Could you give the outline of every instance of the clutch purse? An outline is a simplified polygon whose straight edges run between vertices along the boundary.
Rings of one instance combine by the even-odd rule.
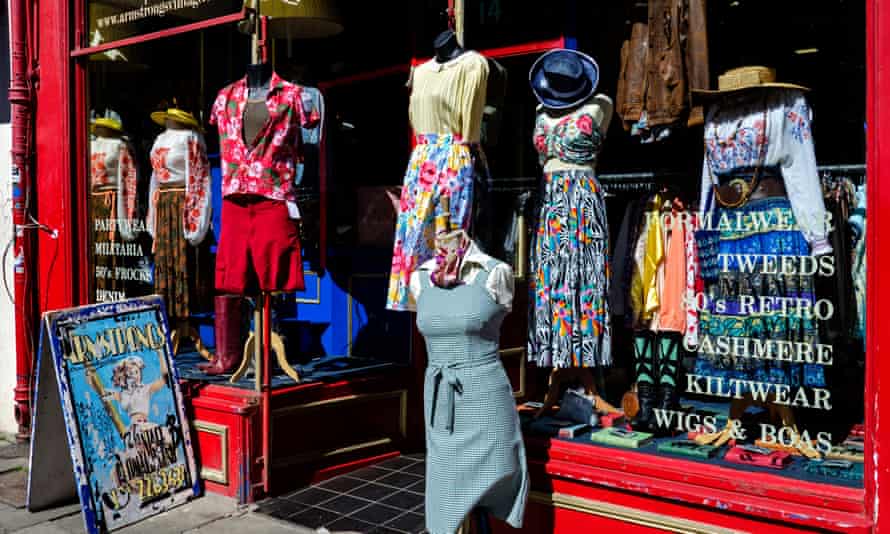
[[[711,458],[716,455],[718,448],[710,445],[700,445],[691,440],[679,440],[675,441],[663,441],[658,444],[657,449],[659,452],[684,456],[700,459],[706,459]]]
[[[785,452],[772,450],[760,447],[748,445],[737,445],[730,449],[724,457],[725,460],[732,463],[750,465],[775,469],[783,469],[789,465],[792,461],[792,456]]]
[[[652,440],[654,436],[650,433],[627,430],[615,427],[600,430],[591,434],[591,441],[598,443],[627,448],[639,448],[649,444]]]

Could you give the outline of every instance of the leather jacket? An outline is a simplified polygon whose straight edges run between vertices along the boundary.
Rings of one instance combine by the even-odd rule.
[[[646,111],[648,127],[652,127],[672,124],[684,120],[690,126],[703,124],[704,119],[702,106],[691,107],[691,89],[709,89],[709,70],[708,65],[706,0],[648,0],[648,11],[639,1],[629,0],[631,4],[631,35],[623,44],[621,52],[621,72],[619,78],[616,110],[623,120],[626,129],[639,120],[642,112]]]

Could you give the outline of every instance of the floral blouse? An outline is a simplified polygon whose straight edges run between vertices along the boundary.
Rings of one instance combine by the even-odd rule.
[[[584,106],[560,119],[553,125],[545,113],[538,113],[533,138],[534,145],[539,155],[539,162],[543,167],[550,159],[557,159],[566,163],[579,164],[586,164],[594,162],[601,149],[603,141],[603,135],[600,129],[600,125],[589,106]]]
[[[825,208],[816,161],[811,129],[812,112],[801,91],[796,90],[778,89],[765,93],[766,97],[758,97],[761,93],[755,93],[749,98],[729,106],[714,105],[707,111],[705,131],[705,157],[703,165],[700,209],[705,214],[716,208],[710,171],[718,181],[720,175],[729,175],[736,169],[763,165],[779,167],[796,222],[811,247],[813,256],[831,252],[831,247],[827,239]],[[766,142],[766,151],[761,149]]]
[[[200,133],[189,129],[167,129],[157,137],[151,150],[151,164],[153,170],[150,183],[148,213],[146,223],[151,236],[156,237],[157,213],[157,203],[160,191],[164,187],[184,187],[185,201],[182,217],[184,235],[189,244],[196,245],[203,241],[210,226],[211,216],[211,200],[209,163],[204,140]]]
[[[301,160],[302,128],[312,126],[318,119],[304,111],[301,96],[302,88],[281,78],[273,72],[266,101],[269,112],[269,118],[254,140],[243,140],[243,119],[248,93],[246,77],[236,81],[219,92],[212,109],[210,122],[217,125],[219,130],[222,165],[222,197],[238,194],[261,196],[272,200],[295,201],[294,181],[296,176],[296,164]]]
[[[135,221],[137,213],[137,169],[129,144],[122,138],[93,136],[91,140],[90,149],[91,166],[90,170],[91,188],[93,192],[113,191],[117,193],[113,208],[116,214],[115,218],[120,220],[119,228],[122,239],[130,241],[136,238],[133,226],[127,223]]]

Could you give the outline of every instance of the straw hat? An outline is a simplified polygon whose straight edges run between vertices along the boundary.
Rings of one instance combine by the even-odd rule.
[[[705,98],[729,94],[752,89],[765,88],[778,88],[795,89],[808,92],[809,88],[795,84],[776,82],[776,69],[760,66],[746,66],[729,70],[718,77],[718,90],[691,89],[694,97]]]
[[[166,121],[171,120],[196,129],[203,132],[203,128],[195,117],[190,113],[174,107],[175,108],[169,108],[165,111],[158,111],[151,113],[151,119],[157,124],[161,126],[166,126]]]
[[[90,123],[92,132],[97,127],[104,127],[120,133],[124,133],[122,122],[120,116],[112,110],[105,110],[104,115],[98,117],[93,111]]]

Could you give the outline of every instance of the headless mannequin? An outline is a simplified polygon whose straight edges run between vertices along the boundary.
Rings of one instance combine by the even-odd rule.
[[[552,407],[558,404],[561,387],[564,383],[571,383],[578,382],[584,387],[586,396],[591,399],[594,404],[594,409],[599,413],[614,413],[620,411],[597,394],[593,376],[588,368],[554,368],[551,372],[548,387],[543,406],[536,412],[535,417],[539,417],[549,412]],[[551,127],[564,117],[583,109],[587,108],[596,119],[601,132],[605,133],[608,129],[612,115],[613,104],[609,96],[598,94],[577,106],[566,109],[556,110],[540,106],[538,112]],[[579,164],[565,162],[555,158],[546,161],[544,168],[546,173],[563,170],[590,170],[593,164]]]
[[[268,93],[272,74],[272,67],[269,63],[249,64],[247,70],[248,98],[243,117],[243,133],[245,144],[249,147],[253,147],[258,136],[269,117],[269,113],[266,103],[266,97]]]
[[[433,43],[435,50],[435,58],[438,63],[444,63],[457,57],[465,52],[464,48],[459,44],[455,33],[450,29],[441,33],[434,39]]]
[[[790,429],[792,433],[794,442],[792,447],[798,450],[805,456],[811,458],[820,458],[821,455],[812,445],[801,440],[794,412],[791,406],[775,403],[775,396],[771,395],[766,401],[755,401],[750,393],[745,393],[741,399],[733,399],[730,404],[729,417],[726,427],[716,432],[701,434],[694,440],[700,444],[707,444],[720,447],[734,438],[734,429],[740,425],[741,418],[748,407],[756,405],[768,409],[770,420]],[[731,110],[763,98],[763,95],[753,91],[742,91],[742,92],[723,96],[718,104],[717,116],[721,115],[721,110]],[[759,198],[780,196],[787,198],[787,193],[773,190],[767,192],[761,183],[750,195],[751,201]],[[766,106],[765,102],[761,105]]]

